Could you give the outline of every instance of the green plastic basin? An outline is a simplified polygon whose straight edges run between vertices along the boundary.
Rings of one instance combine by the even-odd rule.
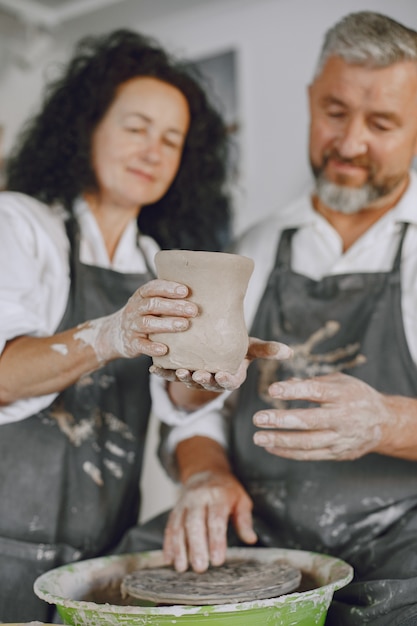
[[[303,577],[300,589],[295,592],[270,599],[209,606],[176,605],[172,606],[124,605],[119,591],[121,582],[126,575],[140,568],[157,567],[163,565],[162,551],[155,551],[98,558],[79,562],[60,567],[45,573],[35,581],[34,590],[37,596],[49,603],[55,604],[64,623],[73,626],[117,626],[121,625],[138,626],[160,626],[171,625],[198,626],[207,624],[211,626],[258,626],[262,624],[270,626],[323,626],[334,591],[348,584],[353,576],[353,568],[342,560],[325,555],[303,551],[272,548],[229,548],[227,558],[254,558],[268,561],[278,559],[284,560],[302,571]]]

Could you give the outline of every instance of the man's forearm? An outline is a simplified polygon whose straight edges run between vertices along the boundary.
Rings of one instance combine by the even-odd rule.
[[[179,443],[176,449],[176,456],[180,480],[183,484],[192,476],[197,473],[206,472],[222,473],[229,474],[232,470],[228,459],[227,452],[216,440],[203,436],[194,436]]]

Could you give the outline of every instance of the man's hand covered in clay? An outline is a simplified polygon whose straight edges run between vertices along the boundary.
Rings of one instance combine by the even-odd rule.
[[[196,572],[203,572],[211,565],[219,566],[225,561],[227,545],[227,528],[230,520],[239,538],[245,543],[252,544],[258,540],[253,528],[252,515],[252,501],[241,484],[231,470],[226,450],[214,440],[208,437],[195,436],[179,442],[176,451],[179,475],[183,484],[180,498],[170,515],[165,531],[164,546],[164,556],[167,564],[171,564],[179,571],[185,571],[190,565]],[[190,388],[183,384],[171,383],[169,387],[171,398],[185,409],[197,409],[208,395],[207,388],[215,391],[238,388],[246,378],[246,372],[250,362],[257,358],[285,360],[292,356],[292,350],[284,344],[250,338],[248,353],[238,372],[233,376],[223,372],[212,376],[206,372],[189,372],[185,379]],[[174,374],[175,381],[179,379],[177,370]],[[195,376],[203,383],[196,383]]]
[[[184,483],[179,501],[171,513],[166,527],[164,541],[164,557],[166,564],[174,566],[177,571],[184,572],[190,565],[196,573],[206,571],[210,564],[218,566],[224,563],[227,546],[227,528],[230,517],[240,539],[249,544],[256,543],[257,537],[252,526],[252,502],[242,486],[230,471],[206,472],[196,473]]]
[[[254,424],[264,430],[255,433],[254,442],[270,453],[287,458],[306,461],[327,460],[353,460],[371,452],[415,459],[417,454],[411,449],[407,452],[408,441],[400,433],[409,432],[416,428],[409,406],[409,400],[382,394],[357,378],[341,373],[336,373],[305,380],[294,379],[273,383],[269,388],[270,397],[284,401],[303,400],[318,404],[310,408],[294,409],[272,409],[259,411],[253,417]],[[399,427],[403,421],[409,425],[405,429]]]

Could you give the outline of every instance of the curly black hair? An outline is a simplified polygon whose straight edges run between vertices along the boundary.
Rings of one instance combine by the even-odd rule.
[[[140,232],[152,236],[163,249],[175,248],[205,250],[222,250],[228,245],[231,232],[231,210],[227,187],[227,167],[228,139],[225,125],[219,113],[210,102],[198,74],[185,62],[172,57],[151,38],[126,29],[120,29],[105,35],[84,38],[79,42],[63,76],[53,82],[47,87],[42,108],[25,126],[8,161],[6,177],[8,190],[25,193],[47,204],[58,202],[71,212],[75,198],[86,192],[97,191],[97,180],[92,167],[91,146],[93,132],[113,101],[120,85],[137,76],[146,76],[160,79],[178,88],[188,101],[191,120],[178,173],[169,190],[162,199],[141,209],[138,219]]]

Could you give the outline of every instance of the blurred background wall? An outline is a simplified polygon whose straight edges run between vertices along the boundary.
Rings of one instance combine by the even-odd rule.
[[[37,108],[44,83],[55,75],[79,38],[85,35],[103,33],[119,27],[127,27],[155,37],[171,51],[192,61],[206,61],[218,56],[233,57],[233,97],[231,119],[239,149],[238,170],[233,187],[235,206],[235,231],[239,232],[261,217],[277,210],[309,184],[310,177],[306,146],[308,125],[306,88],[311,78],[325,30],[346,13],[361,10],[379,11],[417,29],[417,0],[32,0],[42,11],[34,14],[31,0],[0,0],[0,129],[1,149],[5,158],[21,126]],[[152,422],[143,481],[144,497],[143,520],[170,506],[176,494],[176,490],[155,461],[156,425]],[[215,91],[215,80],[211,88]]]

